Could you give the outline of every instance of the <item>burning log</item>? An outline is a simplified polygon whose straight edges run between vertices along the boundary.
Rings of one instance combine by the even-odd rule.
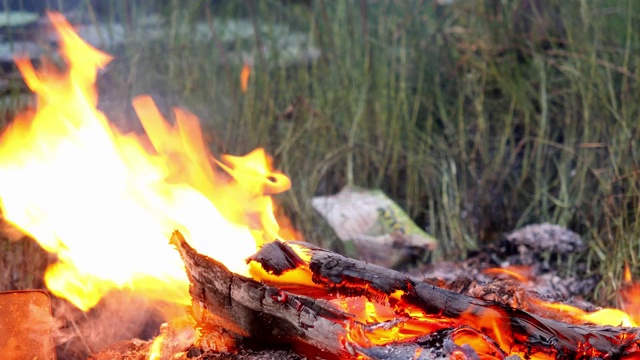
[[[513,353],[525,357],[566,359],[603,357],[629,358],[640,353],[640,328],[568,324],[500,304],[477,299],[433,286],[399,272],[342,256],[306,243],[278,242],[267,244],[248,261],[272,275],[263,277],[261,282],[232,273],[217,261],[198,253],[187,243],[179,232],[175,232],[172,239],[186,265],[193,302],[193,314],[202,334],[214,334],[200,339],[200,346],[227,352],[240,345],[257,346],[273,343],[283,343],[295,346],[302,352],[310,349],[330,357],[344,358],[362,356],[378,359],[401,358],[447,358],[456,354],[466,358],[485,358],[502,359]],[[283,278],[289,272],[305,273],[311,281],[293,283]],[[365,320],[354,311],[357,301],[364,301],[368,316]]]
[[[341,324],[349,319],[348,315],[336,309],[323,299],[314,299],[308,296],[296,295],[231,272],[219,262],[196,252],[184,239],[179,232],[175,232],[171,241],[177,246],[186,266],[191,283],[190,292],[193,298],[193,315],[200,326],[207,327],[200,332],[211,334],[212,342],[201,344],[211,349],[221,351],[231,351],[241,344],[250,346],[275,341],[280,343],[298,341],[337,355],[348,355],[341,343],[341,337],[345,335],[345,330]]]

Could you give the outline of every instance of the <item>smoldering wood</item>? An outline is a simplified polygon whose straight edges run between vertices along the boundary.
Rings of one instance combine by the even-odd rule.
[[[430,314],[441,314],[447,317],[458,318],[464,313],[477,316],[477,328],[481,328],[482,316],[489,309],[497,310],[505,324],[509,324],[515,341],[526,339],[521,345],[542,348],[549,347],[555,349],[561,358],[576,358],[590,348],[599,353],[613,355],[621,355],[633,351],[640,342],[640,329],[589,325],[572,325],[548,319],[500,304],[481,300],[439,288],[423,282],[418,282],[404,274],[349,258],[317,248],[312,253],[310,267],[314,275],[314,281],[323,283],[334,291],[348,291],[367,295],[360,288],[352,288],[351,283],[365,282],[367,291],[371,288],[388,295],[397,290],[404,290],[403,300],[422,309]]]
[[[431,351],[434,344],[418,339],[412,343],[400,343],[362,349],[356,344],[344,341],[347,323],[352,320],[352,315],[341,311],[317,295],[318,289],[303,286],[289,287],[284,291],[275,284],[261,283],[230,272],[219,262],[197,253],[177,231],[171,239],[184,260],[191,284],[190,291],[194,301],[196,321],[216,329],[225,340],[212,345],[224,351],[241,344],[264,343],[303,343],[327,354],[342,358],[362,354],[375,359],[407,358],[408,354],[415,354],[418,347]],[[425,283],[403,273],[343,256],[305,243],[294,243],[310,255],[309,267],[314,283],[324,285],[327,299],[338,294],[342,296],[365,296],[371,300],[391,300],[390,295],[400,289],[403,293],[399,301],[418,307],[426,313],[454,319],[463,317],[466,324],[480,334],[487,325],[486,314],[492,313],[503,328],[507,328],[513,342],[532,353],[555,353],[558,358],[574,359],[588,353],[615,356],[623,355],[636,351],[640,340],[640,329],[630,328],[567,324],[503,305],[466,296]],[[280,274],[298,267],[301,260],[287,243],[272,243],[265,246],[249,260],[264,264],[272,273]],[[427,338],[447,339],[437,334],[424,334]],[[448,351],[443,343],[443,359]],[[208,310],[199,313],[198,308]]]

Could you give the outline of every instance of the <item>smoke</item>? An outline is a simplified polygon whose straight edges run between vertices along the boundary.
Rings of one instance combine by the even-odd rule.
[[[151,301],[128,291],[114,291],[105,296],[96,307],[84,313],[65,300],[54,299],[54,318],[58,319],[60,326],[54,332],[54,338],[57,345],[56,349],[59,360],[65,360],[86,359],[89,355],[94,354],[113,344],[134,339],[149,340],[158,335],[160,326],[163,322],[177,314],[186,312],[184,308],[174,304],[163,303]]]

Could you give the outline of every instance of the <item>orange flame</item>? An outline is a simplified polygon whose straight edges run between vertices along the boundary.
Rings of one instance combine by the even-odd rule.
[[[630,268],[628,264],[628,263],[625,262],[624,271],[623,280],[625,283],[629,283],[633,281],[632,276]]]
[[[98,98],[94,84],[98,70],[106,66],[112,58],[84,43],[60,14],[51,13],[49,17],[61,39],[61,54],[68,64],[66,71],[47,63],[37,71],[28,59],[17,59],[16,63],[30,89],[38,96],[37,110],[21,113],[0,137],[0,193],[2,212],[5,218],[35,238],[47,251],[57,254],[58,262],[47,269],[44,281],[54,294],[68,299],[84,311],[92,307],[112,288],[132,288],[146,292],[147,296],[186,304],[190,302],[187,277],[179,254],[167,243],[172,232],[178,228],[198,251],[220,261],[232,271],[248,276],[249,268],[244,259],[256,251],[256,246],[277,236],[279,227],[274,217],[270,194],[288,189],[290,182],[284,175],[270,170],[270,161],[260,148],[245,157],[225,157],[223,167],[234,179],[214,168],[202,137],[198,119],[186,111],[175,109],[175,124],[171,125],[163,118],[149,96],[135,98],[133,103],[147,136],[121,133],[110,125],[105,115],[96,108]],[[233,240],[232,248],[222,243]]]
[[[249,65],[245,63],[241,71],[240,76],[240,85],[242,93],[246,93],[248,86],[249,79],[252,71],[250,65]]]
[[[631,272],[630,267],[625,262],[625,266],[622,286],[618,293],[618,301],[620,308],[626,312],[633,320],[635,324],[640,324],[640,283],[634,281]]]
[[[485,274],[494,276],[505,275],[511,277],[520,282],[525,283],[531,278],[532,270],[530,266],[511,266],[503,268],[490,268],[483,271]]]

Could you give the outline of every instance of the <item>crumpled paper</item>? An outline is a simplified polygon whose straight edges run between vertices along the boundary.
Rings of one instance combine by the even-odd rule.
[[[352,242],[356,249],[359,257],[363,260],[387,267],[396,267],[402,265],[409,254],[414,254],[434,249],[437,243],[435,239],[415,224],[402,208],[394,202],[380,190],[372,190],[353,187],[346,187],[338,193],[330,196],[320,196],[312,199],[312,205],[324,218],[342,241],[346,243]]]

